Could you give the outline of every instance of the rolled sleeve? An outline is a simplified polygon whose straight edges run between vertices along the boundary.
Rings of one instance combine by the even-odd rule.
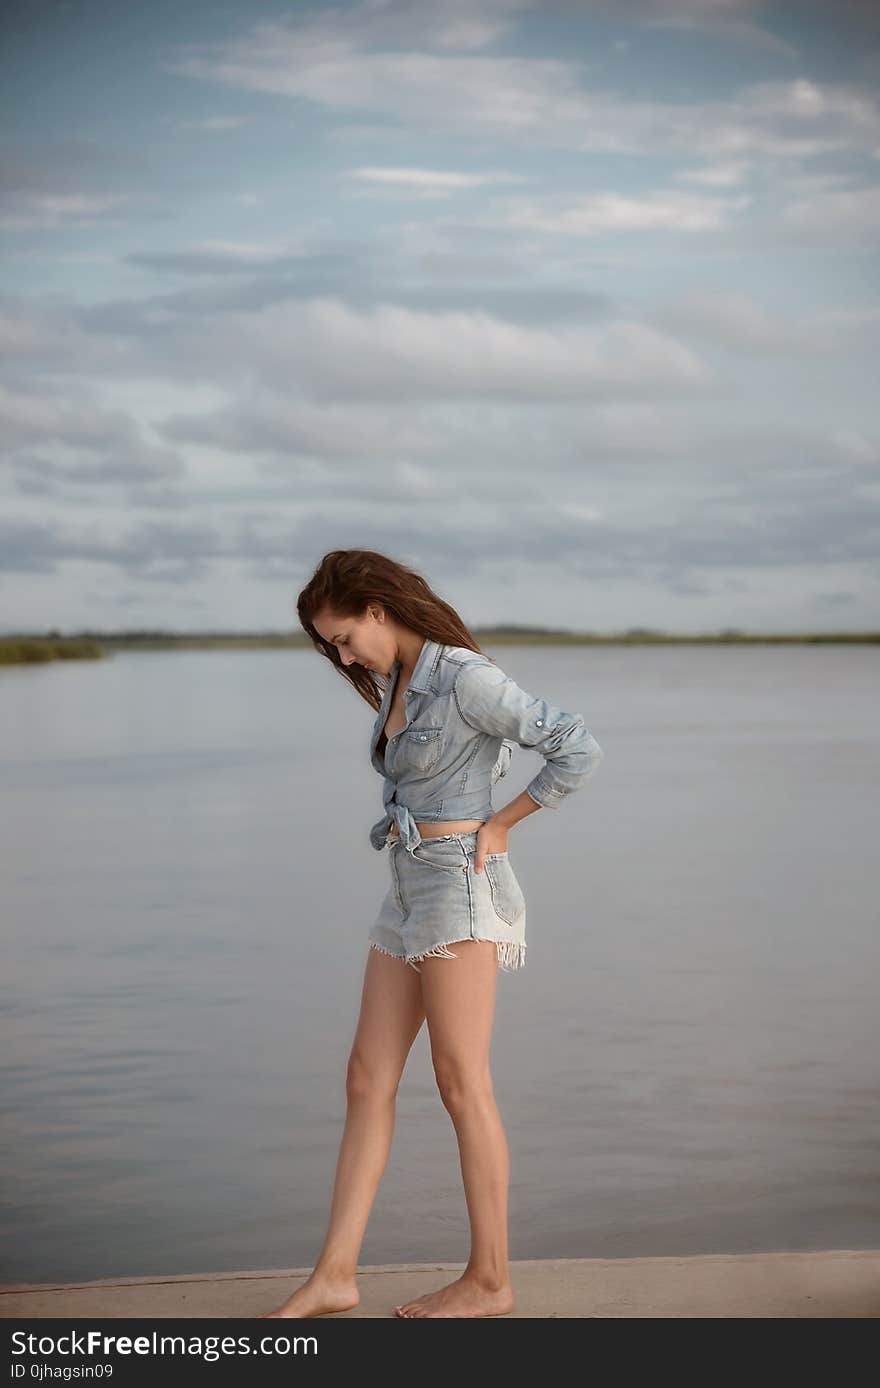
[[[566,796],[579,788],[596,770],[604,754],[598,743],[586,727],[582,716],[568,712],[523,690],[496,664],[475,662],[462,666],[455,679],[454,696],[459,715],[472,728],[537,751],[544,759],[544,766],[525,789],[535,802],[545,808],[556,808]]]

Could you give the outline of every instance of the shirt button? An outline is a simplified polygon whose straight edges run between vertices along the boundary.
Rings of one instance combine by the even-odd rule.
[[[538,718],[537,720],[536,718],[536,723],[539,727],[543,725],[543,719]]]
[[[420,735],[420,740],[424,741],[428,740],[426,738],[426,735]]]

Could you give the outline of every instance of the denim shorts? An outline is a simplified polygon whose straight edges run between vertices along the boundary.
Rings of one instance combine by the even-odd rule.
[[[409,963],[420,973],[416,961],[428,956],[456,958],[448,945],[470,939],[496,941],[499,967],[509,971],[525,965],[526,902],[507,852],[487,854],[481,873],[475,872],[477,829],[423,839],[411,853],[395,834],[387,837],[391,883],[369,936],[370,946]]]

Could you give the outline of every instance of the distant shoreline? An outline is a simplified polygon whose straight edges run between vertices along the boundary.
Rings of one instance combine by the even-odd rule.
[[[56,631],[42,634],[24,633],[0,636],[0,665],[44,663],[53,660],[105,658],[117,651],[191,650],[208,649],[314,649],[309,637],[296,633],[168,633],[158,632],[104,633],[82,632],[66,636]],[[602,646],[653,645],[880,644],[880,631],[761,634],[731,629],[708,633],[676,634],[645,628],[634,628],[624,632],[604,634],[521,627],[500,626],[491,628],[472,628],[475,637],[481,645]]]

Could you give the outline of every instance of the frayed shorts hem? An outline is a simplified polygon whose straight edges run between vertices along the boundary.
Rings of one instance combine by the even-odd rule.
[[[377,951],[406,963],[420,973],[417,961],[431,957],[458,958],[448,947],[451,943],[464,942],[467,937],[458,936],[449,941],[441,943],[417,955],[408,957],[386,948],[373,939],[369,939],[369,946]],[[524,967],[526,945],[524,941],[490,941],[496,944],[498,964],[503,971],[511,971]]]
[[[398,840],[390,846],[389,867],[391,880],[378,914],[367,933],[371,946],[416,968],[420,960],[430,957],[456,958],[454,943],[478,940],[496,944],[499,967],[507,972],[522,968],[525,962],[525,899],[506,850],[487,854],[480,874],[475,871],[477,830],[426,837],[410,853]]]

